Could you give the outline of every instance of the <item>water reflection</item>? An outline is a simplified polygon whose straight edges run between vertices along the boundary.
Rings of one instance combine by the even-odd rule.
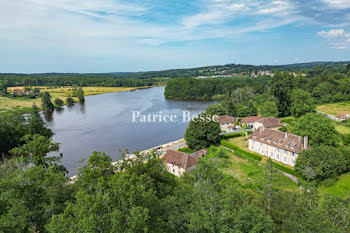
[[[214,103],[213,101],[193,101],[167,100],[164,96],[164,87],[156,87],[154,88],[141,90],[138,92],[132,92],[128,91],[92,96],[87,96],[85,103],[76,103],[71,106],[65,106],[61,109],[50,114],[44,116],[44,118],[49,124],[55,134],[54,141],[61,143],[61,151],[64,155],[63,159],[63,163],[71,174],[76,174],[78,166],[81,166],[78,161],[85,159],[95,151],[99,151],[104,152],[114,159],[119,159],[121,155],[120,149],[123,150],[127,149],[131,152],[150,148],[162,144],[179,139],[184,137],[184,133],[188,123],[182,121],[183,111],[189,111],[192,115],[196,115],[205,110],[208,105]],[[148,123],[132,122],[132,111],[138,111],[142,114],[157,114],[159,113],[177,116],[178,121],[169,123],[159,122]]]

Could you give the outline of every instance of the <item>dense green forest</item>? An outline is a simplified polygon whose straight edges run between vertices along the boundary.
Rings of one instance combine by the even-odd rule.
[[[201,99],[205,100],[212,99],[216,95],[231,95],[231,92],[239,88],[242,88],[248,86],[252,88],[256,93],[264,93],[264,87],[267,85],[270,78],[269,77],[247,78],[237,77],[235,78],[225,78],[203,79],[191,79],[187,78],[177,79],[173,79],[167,82],[167,85],[165,91],[165,95],[167,98],[184,99]]]
[[[285,71],[275,71],[274,77],[240,78],[223,78],[201,79],[172,79],[168,81],[165,91],[165,96],[169,98],[188,99],[210,99],[219,94],[225,96],[223,104],[229,104],[238,106],[235,111],[231,111],[231,116],[243,116],[260,114],[265,115],[264,110],[268,114],[273,111],[273,115],[286,116],[293,115],[298,117],[306,111],[310,111],[314,110],[316,104],[332,103],[346,101],[350,101],[350,64],[339,67],[318,66],[309,70],[307,74],[298,74]]]
[[[315,74],[322,72],[322,68],[316,68],[326,66],[330,69],[344,69],[346,62],[314,62],[312,63],[307,63],[273,66],[260,66],[248,65],[232,64],[183,69],[175,69],[159,71],[135,72],[105,73],[88,73],[84,74],[70,73],[54,73],[32,74],[8,74],[4,73],[0,74],[0,82],[5,80],[8,82],[8,86],[69,86],[73,85],[84,86],[98,86],[121,87],[150,86],[165,82],[165,80],[169,78],[181,78],[201,76],[206,76],[216,74],[242,73],[258,72],[260,70],[277,71],[287,71],[308,73],[311,72]]]

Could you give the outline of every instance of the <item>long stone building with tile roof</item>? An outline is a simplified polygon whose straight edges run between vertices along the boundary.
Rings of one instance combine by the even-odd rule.
[[[295,162],[299,154],[305,149],[310,149],[310,146],[308,144],[308,137],[303,137],[276,130],[271,129],[267,129],[263,127],[260,127],[249,136],[249,149],[254,152],[267,156],[274,160],[293,166],[295,165]]]

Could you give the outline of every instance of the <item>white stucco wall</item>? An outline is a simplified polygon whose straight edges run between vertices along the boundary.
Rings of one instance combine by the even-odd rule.
[[[228,124],[222,124],[220,125],[221,129],[221,131],[230,132],[234,130],[235,128],[234,124],[232,123]],[[232,126],[232,128],[227,127],[229,126]]]
[[[267,156],[274,160],[293,166],[295,165],[295,162],[298,156],[298,154],[282,149],[269,145],[250,139],[249,140],[249,149],[254,152]]]

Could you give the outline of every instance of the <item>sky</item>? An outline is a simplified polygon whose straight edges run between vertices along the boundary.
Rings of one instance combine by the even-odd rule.
[[[272,65],[319,61],[350,61],[350,0],[175,0],[23,0],[0,0],[0,73],[81,72],[127,72],[196,67],[210,65],[219,65],[235,63],[260,65],[265,64]]]

